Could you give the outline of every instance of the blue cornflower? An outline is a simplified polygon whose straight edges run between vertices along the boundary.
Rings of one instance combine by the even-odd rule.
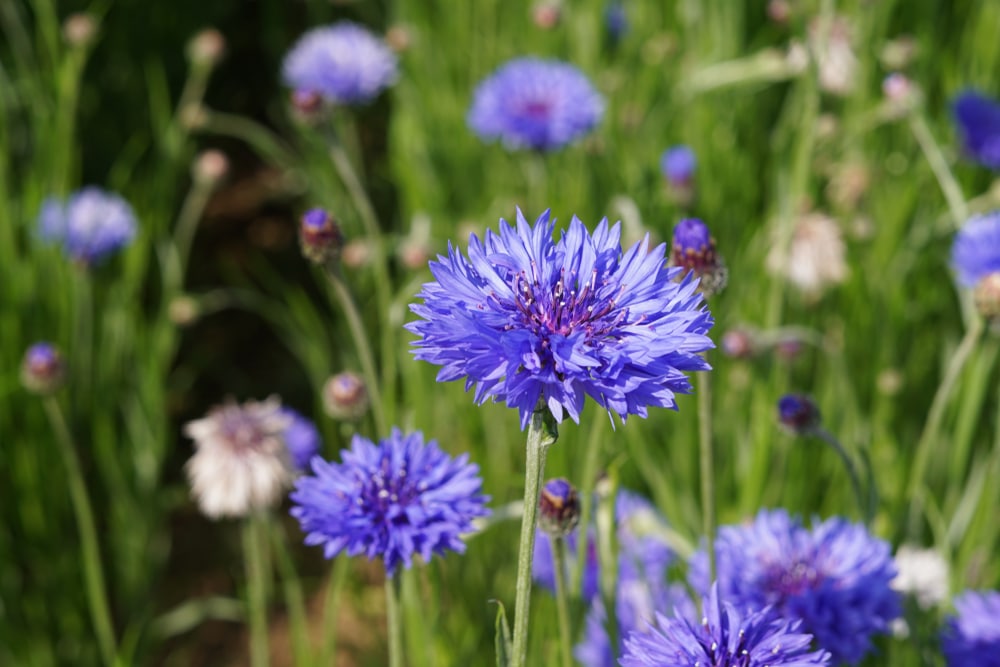
[[[821,423],[821,414],[818,407],[812,399],[805,394],[784,394],[778,401],[777,408],[779,423],[790,432],[796,435],[803,435],[814,434]]]
[[[74,193],[65,202],[51,196],[43,202],[38,221],[41,238],[61,244],[67,256],[86,265],[93,265],[125,246],[134,238],[136,231],[136,220],[132,207],[118,195],[91,186],[83,188]]]
[[[21,367],[21,378],[23,386],[33,393],[45,395],[53,392],[62,386],[65,380],[65,364],[61,354],[55,346],[48,342],[36,342],[26,350]]]
[[[649,406],[676,408],[675,393],[689,393],[692,387],[684,372],[710,369],[699,353],[714,346],[706,334],[713,322],[691,277],[675,282],[682,270],[664,267],[665,244],[649,249],[648,238],[623,253],[620,246],[620,224],[610,225],[604,218],[592,235],[575,216],[558,242],[553,241],[554,222],[546,210],[532,226],[518,209],[516,228],[502,219],[499,234],[487,230],[484,242],[472,234],[467,258],[449,244],[448,254],[429,264],[436,281],[425,284],[419,296],[425,301],[410,307],[421,319],[406,326],[421,338],[414,342],[416,358],[441,365],[438,382],[465,378],[467,390],[475,385],[475,401],[501,400],[520,411],[522,430],[535,410],[546,405],[558,423],[566,412],[577,423],[586,395],[624,421],[629,413],[645,417]]]
[[[284,406],[280,411],[291,420],[284,433],[284,438],[292,464],[298,470],[303,471],[307,470],[313,457],[318,454],[321,446],[321,437],[314,423],[296,411]]]
[[[830,654],[822,650],[810,651],[811,635],[799,631],[799,623],[780,618],[767,609],[742,614],[728,601],[720,601],[717,587],[713,585],[704,603],[704,615],[698,623],[678,612],[672,619],[658,613],[658,626],[648,633],[633,633],[625,640],[626,652],[619,664],[623,667],[689,667],[696,664],[711,667],[805,667],[830,664]]]
[[[761,609],[772,605],[781,616],[802,621],[803,630],[814,635],[819,646],[831,652],[835,663],[855,664],[873,649],[872,636],[889,631],[890,622],[900,615],[899,595],[890,587],[896,571],[888,543],[871,536],[863,525],[850,523],[842,518],[832,518],[807,529],[798,518],[791,518],[785,510],[761,510],[751,524],[721,527],[716,541],[717,563],[720,595],[741,609]],[[695,589],[704,592],[710,588],[706,553],[702,551],[695,556],[689,576]]]
[[[409,569],[415,554],[428,561],[434,553],[466,550],[460,536],[473,530],[472,519],[488,514],[477,465],[469,464],[467,454],[453,459],[439,448],[434,440],[424,443],[422,434],[418,432],[407,435],[394,428],[390,436],[376,444],[358,435],[353,436],[351,450],[342,450],[342,463],[328,462],[316,457],[312,463],[313,474],[299,478],[291,495],[294,506],[291,512],[301,523],[307,545],[323,545],[325,557],[331,558],[343,551],[352,556],[363,554],[369,558],[381,557],[390,577],[401,563]]]
[[[608,36],[613,43],[617,43],[629,29],[628,18],[624,6],[620,0],[611,0],[605,7],[604,15],[605,25]]]
[[[665,150],[661,157],[660,164],[661,171],[667,182],[674,186],[683,187],[689,185],[693,179],[697,165],[697,159],[695,153],[688,145],[678,145]]]
[[[330,102],[349,105],[366,103],[373,99],[384,89],[394,83],[397,77],[397,57],[385,43],[362,26],[345,21],[328,26],[313,29],[304,34],[285,57],[283,68],[283,79],[288,86],[303,93],[317,93]]]
[[[507,63],[478,85],[467,121],[472,130],[487,142],[498,138],[510,149],[529,148],[539,150],[550,150],[560,148],[592,130],[601,119],[605,102],[583,73],[571,64],[555,60],[544,60],[536,58],[518,58]]]
[[[991,273],[1000,272],[1000,211],[994,211],[989,213],[972,217],[962,226],[955,238],[952,248],[952,263],[958,275],[958,282],[965,287],[975,287],[980,281]]]
[[[957,614],[949,618],[942,637],[942,648],[949,667],[1000,667],[1000,593],[993,591],[966,591],[955,599],[954,603]]]
[[[970,158],[991,169],[1000,169],[1000,104],[974,91],[965,91],[956,97],[952,104],[953,115],[957,123],[965,152]]]

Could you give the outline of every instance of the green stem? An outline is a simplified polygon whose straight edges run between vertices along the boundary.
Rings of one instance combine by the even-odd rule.
[[[847,471],[858,506],[866,525],[870,525],[872,519],[867,496],[863,493],[856,467],[843,446],[835,436],[824,428],[820,427],[813,431],[815,435],[833,448],[840,458]]]
[[[43,399],[43,405],[55,434],[60,456],[65,462],[70,495],[80,536],[84,579],[91,617],[100,651],[105,664],[109,666],[116,664],[116,648],[110,606],[108,600],[93,511],[85,486],[83,473],[72,436],[57,400],[50,396]]]
[[[247,580],[247,592],[248,614],[250,625],[250,663],[252,667],[268,667],[269,661],[267,607],[267,588],[264,550],[265,546],[262,525],[263,519],[255,514],[245,518],[243,529],[243,548]]]
[[[569,617],[566,569],[566,544],[564,538],[560,536],[551,536],[552,546],[553,564],[555,576],[556,598],[562,660],[562,667],[572,667],[572,649],[571,626]]]
[[[331,159],[337,172],[348,192],[365,228],[368,239],[374,253],[375,287],[378,312],[388,319],[392,316],[391,283],[386,253],[376,212],[372,203],[336,133],[332,132],[328,140]],[[381,356],[383,367],[382,384],[387,396],[395,396],[396,368],[396,352],[393,337],[395,328],[390,322],[383,324],[380,330]]]
[[[337,630],[335,614],[339,607],[339,603],[344,584],[349,563],[345,558],[339,558],[334,561],[327,583],[326,597],[324,602],[323,615],[324,638],[319,665],[335,665]]]
[[[389,667],[403,667],[403,642],[400,606],[395,576],[387,574],[385,582],[389,650]]]
[[[300,666],[311,665],[308,634],[308,619],[301,581],[297,575],[293,558],[282,525],[275,521],[270,521],[269,526],[282,578],[282,584],[291,632],[294,664]]]
[[[969,216],[968,209],[960,187],[952,172],[942,151],[930,130],[922,113],[916,112],[911,115],[910,122],[910,127],[920,147],[932,170],[945,197],[956,228],[960,227]]]
[[[525,483],[523,513],[520,535],[516,587],[515,612],[511,663],[510,667],[525,667],[527,655],[527,643],[530,597],[532,582],[532,567],[536,527],[536,519],[540,488],[548,447],[555,442],[556,436],[554,432],[550,432],[546,424],[547,409],[543,407],[533,413],[528,429],[526,449]]]
[[[378,433],[384,436],[388,436],[388,423],[386,418],[379,388],[379,381],[368,337],[359,312],[350,291],[339,274],[336,268],[329,268],[327,272],[331,284],[345,316],[356,348],[371,400],[371,406]]]
[[[714,582],[717,575],[715,545],[714,547],[716,518],[715,502],[714,457],[712,435],[712,406],[710,372],[702,372],[697,374],[698,380],[698,407],[700,466],[703,519],[703,526],[709,563],[710,580]]]
[[[913,466],[910,470],[908,496],[910,500],[908,523],[908,535],[910,539],[916,540],[919,520],[923,510],[925,490],[923,482],[930,456],[930,451],[939,430],[946,406],[959,375],[981,335],[984,327],[983,318],[975,317],[953,355],[932,400],[928,415],[916,447]]]

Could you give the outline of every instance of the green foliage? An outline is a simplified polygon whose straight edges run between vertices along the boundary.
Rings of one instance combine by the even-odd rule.
[[[333,372],[365,366],[336,291],[322,271],[288,270],[288,257],[257,248],[221,258],[192,299],[196,317],[234,311],[267,331],[282,356],[217,367],[211,342],[183,341],[172,309],[185,294],[189,243],[212,189],[189,181],[194,131],[245,156],[247,147],[277,175],[263,202],[284,212],[321,204],[335,213],[349,238],[366,244],[370,260],[341,270],[361,314],[389,422],[417,430],[479,463],[498,516],[468,543],[468,553],[436,560],[400,577],[407,662],[415,666],[501,663],[510,639],[503,605],[513,605],[518,515],[503,512],[522,492],[524,441],[515,414],[500,404],[475,407],[460,383],[436,384],[434,367],[411,360],[406,308],[430,271],[405,260],[404,248],[441,252],[522,209],[531,220],[548,206],[564,224],[575,214],[591,227],[603,216],[624,221],[627,237],[668,241],[678,219],[692,215],[708,222],[729,268],[729,287],[710,300],[716,342],[736,327],[798,334],[802,349],[789,358],[772,349],[746,360],[711,352],[717,507],[721,523],[739,522],[763,507],[860,518],[847,475],[835,453],[817,441],[789,437],[776,426],[775,401],[792,390],[814,395],[827,427],[858,461],[870,460],[878,491],[873,530],[896,546],[909,541],[938,548],[951,564],[952,590],[1000,586],[998,505],[1000,464],[996,337],[966,338],[972,322],[967,295],[956,293],[947,264],[951,237],[961,220],[940,189],[952,178],[973,213],[1000,205],[985,170],[961,161],[948,116],[948,98],[967,85],[998,93],[997,2],[796,1],[786,24],[768,20],[765,2],[623,0],[630,28],[617,44],[604,35],[604,0],[567,1],[551,30],[533,25],[528,0],[425,0],[331,8],[329,3],[254,2],[257,22],[233,28],[227,75],[208,85],[209,67],[177,74],[186,33],[157,32],[142,61],[128,60],[140,38],[123,30],[136,2],[105,2],[95,68],[87,65],[91,47],[66,46],[54,2],[0,2],[0,386],[0,664],[101,665],[83,584],[77,528],[53,431],[39,402],[18,385],[20,355],[35,340],[55,341],[69,361],[69,383],[57,398],[69,421],[95,513],[121,664],[146,664],[167,639],[180,635],[179,662],[199,653],[191,629],[207,618],[240,619],[239,606],[221,595],[174,604],[164,566],[172,549],[168,520],[192,514],[180,468],[189,453],[174,406],[205,395],[205,376],[225,386],[212,400],[267,382],[320,405],[321,384]],[[620,485],[648,493],[670,522],[680,550],[701,540],[697,400],[682,396],[679,410],[614,426],[590,403],[579,426],[565,423],[548,455],[546,477],[565,476],[582,490],[585,520],[598,473],[611,469]],[[481,143],[464,125],[474,85],[508,59],[525,53],[567,59],[585,70],[608,101],[605,119],[590,137],[558,153],[535,156]],[[377,104],[316,124],[296,122],[276,84],[281,56],[299,30],[346,14],[379,29],[392,25],[407,31],[399,81]],[[297,664],[319,664],[333,652],[338,607],[354,610],[373,636],[382,637],[383,603],[372,603],[366,565],[339,561],[332,575],[296,548],[298,528],[272,520],[275,577],[270,612],[289,617]],[[138,242],[104,265],[83,271],[37,238],[34,221],[42,200],[95,180],[131,201],[141,224]],[[768,270],[768,254],[788,243],[800,214],[830,212],[846,237],[849,274],[844,283],[811,298]],[[787,51],[838,14],[849,22],[857,61],[853,93],[842,98],[820,89],[815,68],[789,62]],[[696,194],[690,207],[671,197],[659,173],[660,152],[682,142],[698,154]],[[922,615],[915,644],[886,638],[868,664],[931,665],[937,615]],[[558,653],[554,605],[545,591],[535,592],[528,664],[550,664]],[[912,108],[893,110],[881,94],[882,78],[899,67],[921,90]],[[209,23],[233,25],[245,2],[186,3]],[[322,420],[328,457],[346,443],[352,428]],[[385,664],[379,641],[355,649],[356,664]],[[237,68],[253,66],[247,50],[266,60],[267,85]],[[915,46],[908,64],[887,65],[887,48]],[[232,526],[213,523],[214,545],[234,541]],[[216,573],[243,582],[238,557]],[[185,12],[143,2],[159,18]],[[850,176],[860,180],[856,198],[840,188]],[[131,104],[105,115],[118,93]],[[928,161],[937,155],[947,172],[935,174]],[[357,426],[369,436],[379,427],[370,419]],[[191,108],[204,112],[196,128],[188,122]],[[583,610],[574,606],[574,629],[582,630]],[[964,339],[968,357],[954,364]]]

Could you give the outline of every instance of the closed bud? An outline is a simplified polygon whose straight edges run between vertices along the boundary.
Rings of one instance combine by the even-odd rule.
[[[299,121],[308,124],[312,123],[320,119],[325,109],[323,97],[317,92],[312,90],[300,89],[295,89],[290,96],[290,103],[295,116]]]
[[[566,479],[556,478],[547,481],[542,488],[539,499],[539,527],[551,537],[565,537],[576,527],[580,516],[580,503],[576,490]]]
[[[303,214],[300,223],[299,235],[302,254],[313,263],[324,264],[339,258],[344,242],[342,231],[331,214],[320,208],[314,208]]]
[[[558,3],[549,1],[543,1],[533,7],[532,12],[532,18],[535,25],[544,30],[549,30],[554,28],[559,22],[561,18],[561,9]]]
[[[69,15],[64,22],[62,27],[64,40],[70,47],[77,48],[82,48],[90,45],[94,40],[97,34],[98,28],[97,22],[92,15],[80,12]]]
[[[354,421],[360,419],[367,411],[369,407],[369,396],[363,379],[355,373],[347,371],[335,375],[328,379],[324,386],[322,396],[325,410],[331,418],[346,421]]]
[[[46,342],[38,342],[29,347],[25,354],[21,368],[21,378],[23,386],[30,392],[40,395],[48,395],[59,389],[63,385],[65,378],[65,366],[61,355],[54,345]]]
[[[1000,272],[993,272],[981,279],[974,291],[974,299],[977,310],[984,318],[992,324],[1000,323]]]
[[[209,68],[214,67],[223,57],[225,50],[225,39],[219,31],[210,28],[201,31],[189,42],[187,52],[190,62],[195,66]]]
[[[724,289],[727,279],[727,269],[716,251],[715,241],[711,236],[707,226],[699,219],[684,219],[674,227],[671,257],[671,264],[691,272],[700,279],[699,289],[706,297],[715,294]]]
[[[188,295],[181,295],[173,298],[168,305],[168,316],[171,322],[180,327],[186,327],[191,325],[197,321],[201,314],[201,307],[196,299]]]
[[[396,25],[389,28],[385,35],[385,42],[391,49],[397,53],[401,53],[407,50],[413,44],[413,38],[410,29],[401,25]]]
[[[229,162],[225,154],[218,150],[210,149],[199,154],[196,159],[192,167],[192,176],[196,182],[204,185],[213,186],[219,182],[227,175],[229,168]]]
[[[800,394],[789,394],[780,398],[778,404],[778,412],[779,422],[791,433],[797,435],[805,435],[814,431],[819,427],[821,419],[820,413],[818,408],[810,397]]]
[[[748,329],[733,329],[725,333],[722,338],[720,348],[724,355],[732,358],[741,359],[746,359],[755,356],[759,349],[756,333]]]

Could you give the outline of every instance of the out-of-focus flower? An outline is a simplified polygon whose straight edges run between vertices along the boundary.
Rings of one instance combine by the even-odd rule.
[[[48,395],[59,389],[64,384],[66,373],[65,364],[59,351],[53,344],[46,342],[39,342],[32,345],[26,350],[21,367],[21,380],[24,387],[32,393],[40,395]]]
[[[994,323],[1000,321],[1000,272],[994,272],[981,279],[974,291],[974,302],[979,313],[989,322]]]
[[[628,30],[629,26],[627,13],[621,0],[610,0],[606,6],[604,12],[604,20],[607,34],[613,45],[618,43]]]
[[[834,172],[826,190],[829,198],[838,208],[852,211],[856,209],[861,199],[868,190],[871,180],[869,169],[863,162],[855,161],[849,161],[838,166]]]
[[[856,84],[857,72],[860,63],[851,44],[851,27],[843,17],[836,17],[826,25],[824,36],[821,20],[817,19],[810,24],[809,31],[810,46],[814,53],[818,52],[819,83],[821,88],[827,92],[838,95],[846,95],[852,92]]]
[[[484,141],[499,139],[509,149],[527,148],[544,151],[561,148],[591,131],[601,119],[604,109],[604,100],[583,73],[571,64],[555,60],[544,60],[530,57],[511,60],[477,86],[467,120],[470,127]]]
[[[662,530],[666,525],[665,520],[647,500],[632,492],[621,490],[616,497],[615,512],[619,550],[619,580],[639,578],[662,579],[674,558],[672,551],[662,537]],[[538,529],[533,560],[533,577],[540,585],[550,590],[555,590],[555,575],[551,543],[548,534]],[[587,543],[581,595],[584,601],[591,601],[599,592],[599,567],[594,530],[591,525],[587,531]],[[580,528],[571,531],[566,537],[568,564],[576,561]]]
[[[809,213],[796,221],[789,246],[783,253],[778,244],[774,245],[768,255],[766,263],[769,270],[784,277],[810,298],[817,299],[825,288],[843,282],[849,273],[845,260],[845,248],[840,228],[831,217],[818,213]]]
[[[889,102],[901,110],[905,110],[911,105],[914,100],[916,89],[912,81],[905,75],[899,72],[894,72],[885,77],[882,84],[882,88],[883,94]]]
[[[716,250],[716,244],[707,226],[700,219],[683,219],[674,227],[671,254],[671,264],[690,272],[699,279],[699,289],[706,297],[716,294],[725,287],[728,275],[724,262]]]
[[[576,490],[568,480],[561,478],[547,480],[540,493],[539,502],[538,524],[539,529],[551,537],[564,537],[576,527],[580,516],[580,503]]]
[[[300,247],[303,254],[307,259],[317,264],[326,264],[339,258],[342,249],[344,245],[344,238],[340,227],[334,217],[323,208],[314,208],[305,212],[300,219],[299,232]]]
[[[72,194],[65,202],[55,198],[47,198],[41,208],[38,221],[41,238],[60,244],[68,256],[85,265],[93,265],[127,245],[136,235],[136,220],[131,206],[119,196],[94,187],[86,187]]]
[[[994,211],[989,213],[972,217],[961,227],[954,240],[951,253],[952,264],[957,274],[959,284],[968,288],[974,288],[985,277],[1000,270],[1000,211]]]
[[[913,596],[921,608],[926,610],[941,604],[948,598],[949,589],[947,564],[939,552],[933,549],[925,549],[904,545],[899,548],[895,557],[897,574],[892,583],[893,588],[903,594]]]
[[[273,397],[263,401],[251,401],[241,404],[230,402],[212,409],[206,417],[186,423],[184,434],[195,441],[195,453],[185,466],[194,496],[202,512],[210,518],[239,517],[277,505],[292,482],[293,471],[285,437],[292,420],[283,410],[278,399]]]
[[[780,424],[795,435],[805,435],[815,430],[820,425],[821,419],[820,412],[814,401],[810,397],[800,394],[788,394],[781,397],[778,402],[778,416]]]
[[[863,525],[851,523],[841,518],[832,518],[807,528],[797,519],[780,510],[761,510],[751,524],[721,527],[716,542],[719,594],[739,609],[762,609],[772,605],[777,613],[792,621],[801,620],[803,631],[811,633],[819,646],[832,654],[834,664],[855,664],[873,649],[872,637],[890,632],[890,623],[900,615],[900,599],[890,585],[896,574],[888,543],[873,537]],[[689,578],[696,591],[707,591],[710,587],[707,554],[702,550],[693,558]]]
[[[544,0],[537,3],[533,6],[531,11],[533,23],[538,27],[544,30],[549,30],[557,26],[562,16],[561,4],[550,0]]]
[[[732,603],[714,584],[703,603],[704,613],[699,622],[678,612],[673,619],[657,613],[657,626],[647,633],[632,633],[625,641],[625,654],[619,663],[624,667],[689,667],[693,665],[711,667],[807,667],[813,665],[829,665],[831,656],[825,650],[811,651],[811,634],[800,631],[800,623],[780,617],[769,608],[740,612],[741,605]]]
[[[993,591],[967,591],[955,598],[954,605],[957,613],[949,618],[942,636],[942,649],[947,661],[948,667],[1000,667],[1000,593]]]
[[[665,245],[650,249],[646,240],[622,253],[619,226],[602,219],[592,235],[575,216],[558,242],[553,241],[554,222],[546,210],[532,226],[518,210],[516,228],[502,219],[499,234],[487,230],[484,242],[472,234],[466,257],[449,245],[448,255],[429,264],[436,281],[425,284],[419,296],[424,302],[410,307],[421,319],[405,326],[420,338],[414,342],[416,357],[442,366],[437,381],[465,379],[466,389],[475,388],[475,401],[502,400],[520,412],[522,429],[527,426],[535,409],[547,408],[558,423],[567,414],[577,423],[587,394],[611,414],[646,416],[648,406],[676,408],[675,394],[690,392],[690,383],[684,372],[710,368],[698,353],[714,346],[706,335],[713,322],[690,275],[677,282],[682,269],[664,267]]]
[[[787,23],[791,15],[791,7],[788,0],[769,0],[767,7],[767,14],[769,19],[776,24],[783,25]]]
[[[323,403],[326,412],[333,419],[352,421],[359,419],[369,410],[370,400],[364,380],[356,372],[344,371],[329,378],[324,385],[322,393]]]
[[[668,149],[661,155],[660,164],[661,172],[668,183],[674,187],[690,187],[694,177],[697,164],[697,159],[695,153],[688,145],[678,145]]]
[[[722,338],[720,346],[721,351],[727,356],[738,359],[747,359],[756,355],[760,348],[757,339],[757,335],[755,331],[747,328],[737,328],[726,332]]]
[[[385,42],[391,49],[397,53],[401,53],[409,49],[413,42],[413,37],[412,30],[408,27],[404,25],[394,25],[389,28],[385,35]]]
[[[473,519],[489,514],[484,503],[489,499],[481,493],[482,482],[476,465],[468,463],[467,454],[453,459],[432,440],[425,444],[419,432],[406,435],[394,428],[390,436],[376,444],[358,435],[354,435],[350,450],[342,450],[342,464],[313,458],[312,474],[299,478],[291,495],[294,506],[290,513],[300,521],[307,545],[322,545],[327,559],[343,551],[352,556],[363,554],[370,559],[381,558],[390,577],[400,564],[410,568],[415,554],[428,562],[434,553],[441,554],[449,550],[464,553],[465,545],[460,536],[473,530]]]
[[[297,471],[306,471],[313,457],[319,453],[321,445],[321,437],[314,423],[303,415],[288,407],[283,407],[282,411],[290,420],[284,434],[285,441],[292,464]]]
[[[394,83],[398,74],[397,57],[385,43],[362,26],[347,21],[311,30],[304,34],[285,57],[283,68],[283,77],[286,85],[298,91],[314,91],[331,103],[349,105],[364,104],[377,97],[380,92]]]
[[[980,164],[994,170],[1000,169],[1000,103],[975,91],[969,90],[957,95],[952,104],[952,112],[958,128],[966,155]]]

